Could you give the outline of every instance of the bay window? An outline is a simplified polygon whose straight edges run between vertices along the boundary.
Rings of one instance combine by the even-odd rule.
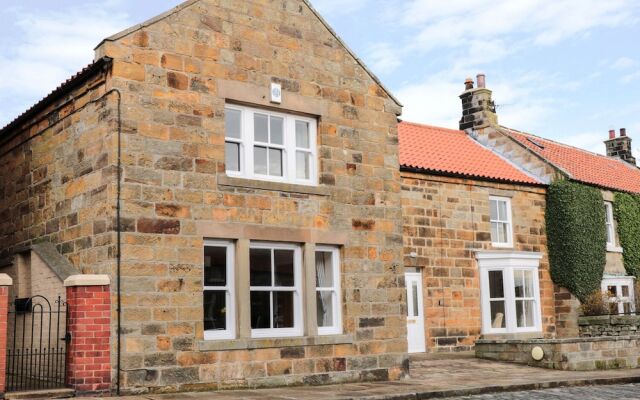
[[[307,185],[317,185],[317,152],[316,148],[317,122],[311,118],[286,113],[263,110],[249,107],[229,104],[225,108],[225,162],[227,175],[246,178]]]
[[[501,252],[482,251],[476,254],[480,271],[481,296],[482,308],[482,330],[485,334],[498,333],[541,332],[541,313],[538,274],[538,267],[541,256],[539,253]]]

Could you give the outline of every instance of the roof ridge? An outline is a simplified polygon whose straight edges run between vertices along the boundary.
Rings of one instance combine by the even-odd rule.
[[[405,124],[424,127],[429,128],[434,128],[442,130],[450,131],[458,133],[466,134],[464,131],[457,129],[450,128],[429,124],[401,120],[399,124]]]
[[[574,146],[551,139],[547,138],[527,132],[522,131],[504,126],[500,125],[500,127],[506,129],[506,130],[515,132],[522,135],[531,136],[538,139],[553,143],[557,145],[576,150],[606,159],[607,160],[624,162],[625,164],[629,164],[616,158],[593,152],[589,150]]]

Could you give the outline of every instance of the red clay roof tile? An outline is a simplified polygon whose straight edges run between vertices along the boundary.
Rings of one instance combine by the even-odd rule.
[[[476,178],[517,183],[532,184],[543,184],[540,181],[528,175],[503,158],[484,147],[462,131],[407,122],[402,122],[398,125],[399,145],[399,154],[401,166],[442,173],[465,176]]]
[[[503,126],[501,130],[526,147],[553,165],[569,174],[571,179],[604,188],[628,192],[640,193],[640,169],[622,160],[601,155],[526,133],[517,131]]]

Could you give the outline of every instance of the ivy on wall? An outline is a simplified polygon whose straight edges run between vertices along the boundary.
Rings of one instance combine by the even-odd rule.
[[[566,180],[558,180],[549,186],[547,197],[546,224],[552,281],[557,284],[566,288],[583,302],[595,291],[599,289],[606,262],[606,239],[605,212],[603,198],[599,189]]]
[[[626,193],[616,193],[614,201],[614,212],[620,244],[623,249],[623,258],[625,268],[628,274],[640,278],[640,195],[634,195]]]

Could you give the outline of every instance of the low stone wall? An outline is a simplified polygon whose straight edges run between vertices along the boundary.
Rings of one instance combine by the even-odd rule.
[[[606,316],[583,316],[578,318],[579,332],[579,337],[621,336],[636,335],[640,330],[640,315],[608,315]]]
[[[476,357],[486,359],[511,362],[552,369],[583,371],[592,370],[632,368],[638,368],[640,353],[640,335],[633,336],[601,337],[557,339],[503,340],[477,340],[475,347]],[[533,359],[531,353],[533,348],[538,346],[544,351],[544,357],[539,361]]]

